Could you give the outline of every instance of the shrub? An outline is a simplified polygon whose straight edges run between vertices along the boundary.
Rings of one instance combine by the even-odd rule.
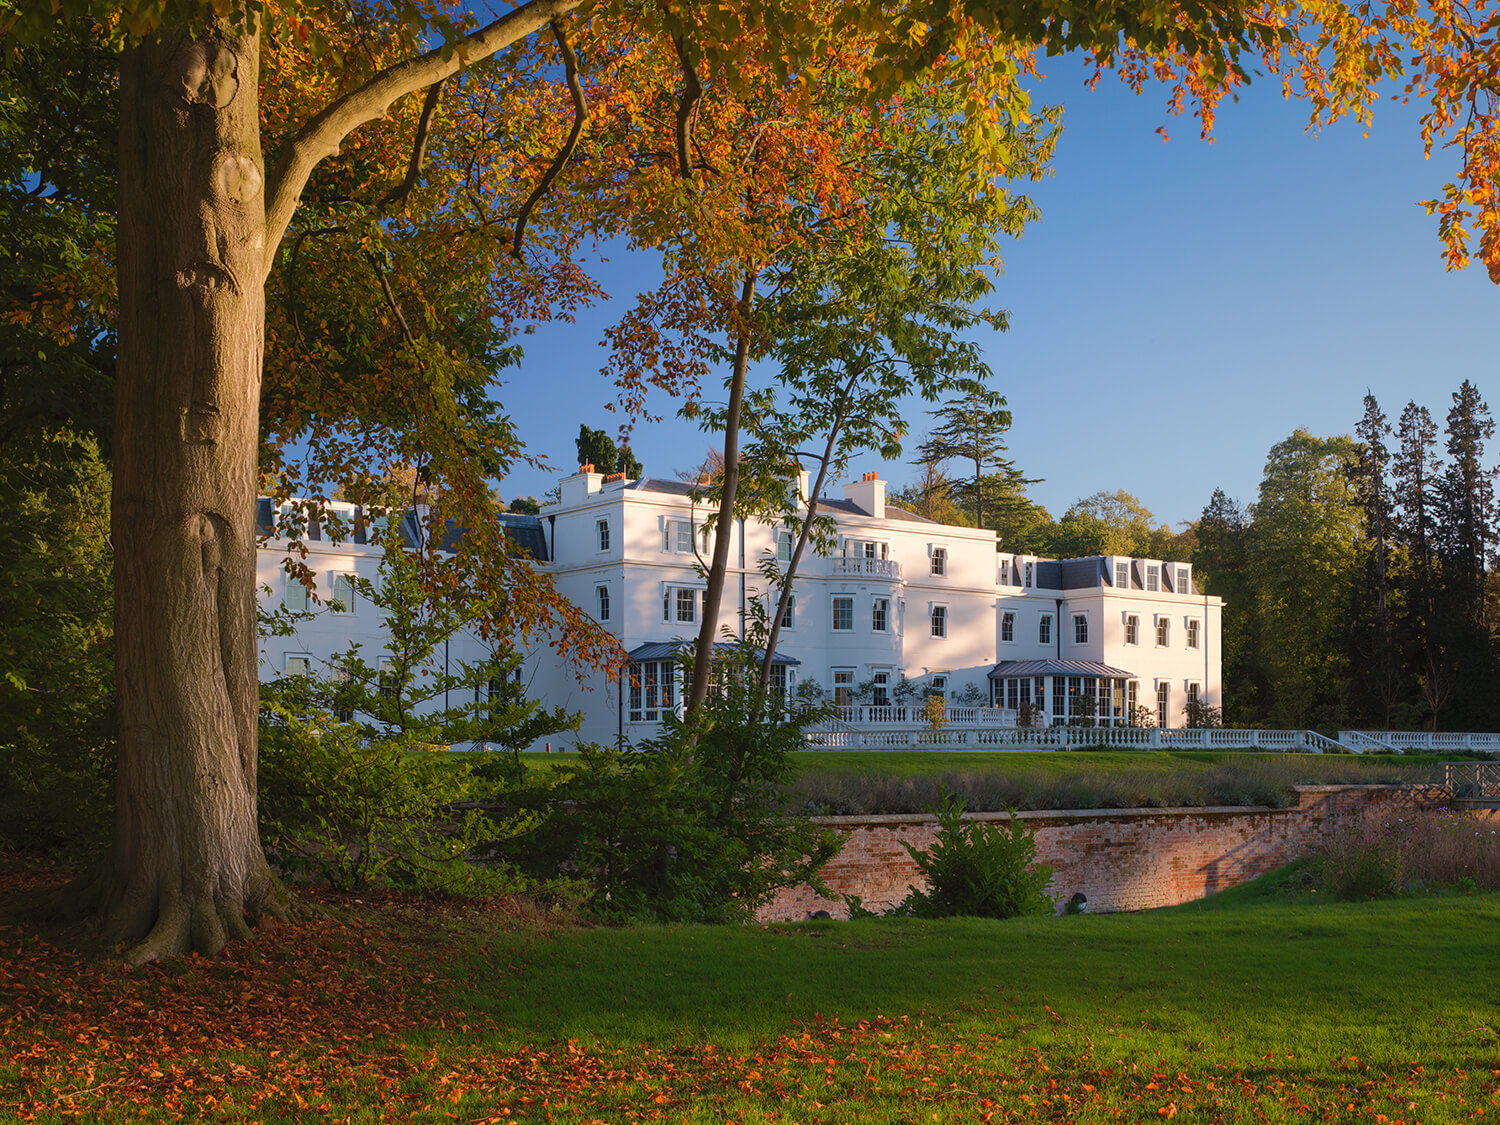
[[[935,845],[926,853],[903,841],[904,846],[928,881],[927,892],[911,887],[898,912],[918,917],[932,918],[956,915],[999,918],[1052,913],[1053,905],[1046,888],[1054,869],[1035,863],[1036,847],[1033,831],[1023,824],[1012,809],[1008,825],[965,819],[963,801],[949,794],[937,809],[938,829]]]
[[[647,919],[705,922],[746,920],[781,887],[817,882],[817,872],[837,852],[840,837],[785,809],[783,788],[792,770],[789,753],[803,748],[801,728],[827,716],[828,706],[808,698],[785,700],[756,686],[759,652],[752,638],[716,660],[715,682],[692,732],[674,715],[666,718],[661,736],[627,748],[580,745],[578,762],[562,767],[562,781],[533,801],[547,819],[520,841],[519,861],[530,874],[561,870],[591,883],[593,913],[612,921]]]
[[[496,823],[479,811],[456,807],[471,795],[469,763],[424,748],[405,737],[372,737],[352,724],[336,722],[328,712],[312,711],[304,719],[270,696],[263,708],[260,741],[260,809],[263,840],[269,858],[283,869],[320,878],[336,889],[353,890],[381,881],[450,893],[486,893],[518,889],[515,877],[466,862],[468,855],[502,835]]]

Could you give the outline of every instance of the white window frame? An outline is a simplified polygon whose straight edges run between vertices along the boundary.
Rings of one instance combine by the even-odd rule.
[[[1015,643],[1015,611],[1002,611],[1000,634],[1001,643]]]
[[[797,594],[793,593],[789,597],[786,611],[783,615],[780,627],[783,630],[796,630],[796,616]],[[780,599],[773,601],[771,609],[773,613]]]
[[[610,621],[610,593],[608,585],[597,585],[596,590],[596,602],[598,610],[598,620],[602,622]]]
[[[691,520],[668,519],[663,522],[663,553],[697,555],[693,539],[693,524]]]
[[[1004,586],[1010,586],[1010,559],[1006,558],[1001,558],[998,564],[998,584]]]
[[[1156,643],[1156,648],[1170,648],[1170,628],[1171,622],[1170,617],[1163,615],[1158,615],[1155,625]]]
[[[1130,614],[1125,616],[1124,645],[1137,646],[1139,642],[1139,615]]]
[[[1049,645],[1053,644],[1053,630],[1054,622],[1052,613],[1044,613],[1039,616],[1038,629],[1038,644]]]
[[[290,575],[286,575],[286,592],[284,600],[284,607],[291,612],[307,612],[310,608],[310,596],[306,586],[300,580]]]
[[[353,615],[356,611],[357,597],[355,582],[357,575],[351,572],[330,572],[330,608]],[[348,597],[340,597],[340,588],[341,582]]]
[[[1182,594],[1186,594],[1191,592],[1190,571],[1188,567],[1177,567],[1175,570],[1175,581],[1174,586],[1175,592]]]
[[[630,662],[626,670],[627,715],[630,722],[656,722],[675,708],[676,666],[674,660]]]
[[[1071,616],[1074,630],[1073,645],[1083,645],[1089,643],[1089,623],[1087,613],[1075,613]]]
[[[1200,620],[1190,617],[1185,619],[1185,646],[1189,649],[1199,649],[1202,629]]]
[[[1117,561],[1115,565],[1115,585],[1117,589],[1129,589],[1129,574],[1130,566],[1129,562]]]
[[[598,518],[595,526],[597,551],[604,552],[610,550],[611,538],[610,526],[607,518]]]
[[[850,594],[834,594],[831,600],[831,630],[835,632],[854,632],[855,595]],[[841,607],[847,607],[847,624],[841,625]]]
[[[1024,578],[1023,586],[1028,589],[1033,587],[1035,575],[1035,564],[1031,561],[1026,561],[1023,568]]]
[[[681,624],[694,624],[698,622],[699,591],[693,588],[677,587],[674,591],[672,606],[673,610],[673,622]]]
[[[947,684],[947,678],[946,674],[939,674],[931,676],[930,685],[932,689],[941,695],[946,692]]]
[[[1161,588],[1160,577],[1160,566],[1153,564],[1146,566],[1146,580],[1145,587],[1148,592],[1159,592]]]
[[[1203,698],[1201,682],[1193,680],[1185,680],[1185,706],[1191,705],[1195,702],[1201,702]]]
[[[873,597],[871,603],[871,630],[876,633],[885,634],[891,632],[891,606],[889,597]]]
[[[856,670],[852,668],[832,668],[831,673],[833,688],[833,697],[836,706],[853,706],[853,696],[856,685]]]
[[[874,706],[890,706],[892,683],[890,669],[872,669],[872,702]]]
[[[1159,681],[1156,688],[1156,707],[1155,711],[1159,728],[1164,729],[1169,726],[1171,702],[1170,695],[1170,683],[1166,681]]]
[[[889,543],[885,541],[871,540],[848,537],[843,540],[843,557],[870,560],[889,560]]]
[[[933,545],[931,549],[930,562],[930,572],[932,576],[947,576],[948,550],[946,546],[938,545]]]
[[[380,656],[377,663],[377,692],[379,697],[383,699],[395,698],[397,694],[397,687],[394,681],[395,667],[394,658],[389,656]]]
[[[312,659],[310,653],[300,652],[285,652],[283,658],[283,673],[285,677],[299,676],[312,676]],[[294,670],[294,662],[301,662],[302,668]]]
[[[935,639],[946,639],[948,635],[948,605],[944,603],[934,603],[930,608],[930,634]]]
[[[795,540],[791,532],[779,529],[776,533],[776,541],[775,548],[777,561],[787,563],[791,561]]]

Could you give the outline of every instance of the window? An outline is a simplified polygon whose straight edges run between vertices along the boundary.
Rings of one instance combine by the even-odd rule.
[[[1186,702],[1188,707],[1193,707],[1197,705],[1199,701],[1199,696],[1200,684],[1189,680],[1186,684]]]
[[[296,612],[306,612],[309,607],[309,596],[307,588],[301,581],[288,575],[284,604],[289,611]]]
[[[1031,561],[1024,564],[1024,588],[1030,588],[1033,586],[1034,574],[1034,565]]]
[[[834,596],[833,601],[833,622],[832,627],[834,631],[852,631],[854,627],[854,596]]]
[[[664,713],[670,712],[673,708],[674,680],[675,667],[672,661],[632,662],[628,667],[628,712],[630,722],[659,721]]]
[[[943,547],[933,547],[931,557],[931,574],[935,576],[942,576],[946,574],[947,549]]]
[[[1044,614],[1040,617],[1038,633],[1038,640],[1040,644],[1049,645],[1052,643],[1052,614]]]
[[[931,613],[931,635],[936,638],[946,638],[947,630],[946,626],[947,620],[947,607],[942,605],[933,605]]]
[[[378,676],[378,691],[381,698],[395,698],[397,694],[396,671],[393,659],[389,657],[381,657],[379,661]]]
[[[771,689],[774,696],[779,700],[786,700],[795,689],[796,679],[795,672],[790,666],[783,664],[773,664],[772,671]]]
[[[1157,688],[1157,726],[1165,729],[1168,725],[1169,687],[1168,683],[1160,683]]]
[[[355,596],[354,576],[349,574],[333,574],[332,581],[333,600],[330,607],[336,611],[354,612]]]
[[[854,669],[833,669],[834,700],[835,705],[841,707],[853,706],[854,676]]]
[[[936,675],[931,678],[931,686],[932,690],[940,695],[946,691],[947,680],[945,675]]]
[[[1074,641],[1075,644],[1086,644],[1088,641],[1088,620],[1086,615],[1081,614],[1073,615]]]
[[[787,531],[779,531],[776,538],[777,552],[777,560],[783,562],[791,562],[793,546],[793,535]]]
[[[872,698],[874,706],[883,707],[889,706],[890,702],[889,689],[890,673],[885,671],[875,671],[872,677]]]
[[[998,569],[998,584],[1005,586],[1010,585],[1010,561],[1007,557],[999,560]]]
[[[792,594],[788,600],[786,609],[782,616],[780,628],[784,629],[795,629],[796,595]]]
[[[1139,618],[1135,615],[1128,615],[1125,620],[1125,634],[1124,643],[1128,645],[1138,645],[1139,623]]]
[[[1197,649],[1199,645],[1200,623],[1197,619],[1188,619],[1186,623],[1186,634],[1185,639],[1186,647],[1192,649]]]
[[[1126,720],[1132,725],[1135,721],[1136,712],[1139,706],[1139,681],[1131,680],[1126,682]]]
[[[598,620],[602,622],[610,621],[610,596],[608,586],[596,586],[596,595],[598,607]]]
[[[692,588],[666,587],[663,593],[663,622],[683,622],[690,623],[696,620],[696,607],[699,591]]]
[[[1170,621],[1168,617],[1163,616],[1158,618],[1156,626],[1156,643],[1158,647],[1168,647],[1170,638]]]
[[[610,549],[610,531],[608,521],[605,519],[596,520],[596,531],[599,551],[606,551]]]
[[[850,558],[879,559],[883,560],[888,558],[888,543],[846,539],[844,545],[844,556]]]
[[[1015,616],[1014,612],[1007,611],[1002,614],[1000,637],[1001,641],[1009,643],[1014,642],[1014,632]]]
[[[1147,591],[1159,591],[1160,587],[1160,569],[1158,565],[1147,565],[1146,572],[1146,587]]]
[[[1175,592],[1185,594],[1191,592],[1189,576],[1189,570],[1184,567],[1177,567],[1176,572]]]
[[[885,598],[874,598],[872,605],[872,631],[882,633],[888,631],[889,613],[889,600]]]
[[[1125,589],[1129,587],[1129,562],[1116,562],[1115,567],[1115,586],[1121,589]]]
[[[693,538],[693,528],[691,522],[681,521],[669,521],[664,526],[663,551],[669,553],[695,554]]]
[[[294,655],[288,654],[285,658],[285,675],[289,677],[306,676],[310,675],[310,657],[303,655]]]
[[[354,712],[349,702],[349,691],[353,684],[353,675],[347,667],[341,666],[335,670],[334,679],[338,686],[335,690],[333,711],[336,719],[340,722],[349,723],[353,722]]]

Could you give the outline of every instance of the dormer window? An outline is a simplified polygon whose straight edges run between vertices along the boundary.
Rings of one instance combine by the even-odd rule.
[[[1034,563],[1027,561],[1024,565],[1024,580],[1023,584],[1025,588],[1032,588],[1034,583]]]
[[[1125,589],[1129,588],[1129,562],[1116,562],[1115,567],[1115,586],[1119,589]]]
[[[1187,594],[1191,592],[1188,567],[1180,567],[1176,569],[1176,576],[1175,589],[1177,593]]]
[[[1010,585],[1010,560],[1006,558],[999,559],[998,580],[1000,585],[1006,586]]]
[[[1160,590],[1160,566],[1153,564],[1146,567],[1146,590],[1155,592]]]

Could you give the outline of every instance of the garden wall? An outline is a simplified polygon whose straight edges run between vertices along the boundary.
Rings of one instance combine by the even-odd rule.
[[[1087,897],[1089,912],[1147,909],[1192,901],[1246,881],[1309,853],[1326,830],[1377,805],[1406,801],[1406,791],[1395,785],[1359,786],[1298,786],[1299,803],[1291,808],[1239,807],[1046,811],[1018,813],[1035,832],[1039,861],[1057,869],[1049,889],[1060,906],[1079,891]],[[845,833],[845,848],[823,871],[832,892],[859,896],[866,908],[880,912],[902,901],[910,884],[924,885],[902,841],[926,851],[935,840],[936,818],[921,814],[818,818],[821,823]],[[759,912],[760,921],[800,920],[821,909],[838,918],[848,916],[842,900],[822,898],[808,886],[785,890]],[[975,818],[1006,820],[1006,813],[980,813]]]

